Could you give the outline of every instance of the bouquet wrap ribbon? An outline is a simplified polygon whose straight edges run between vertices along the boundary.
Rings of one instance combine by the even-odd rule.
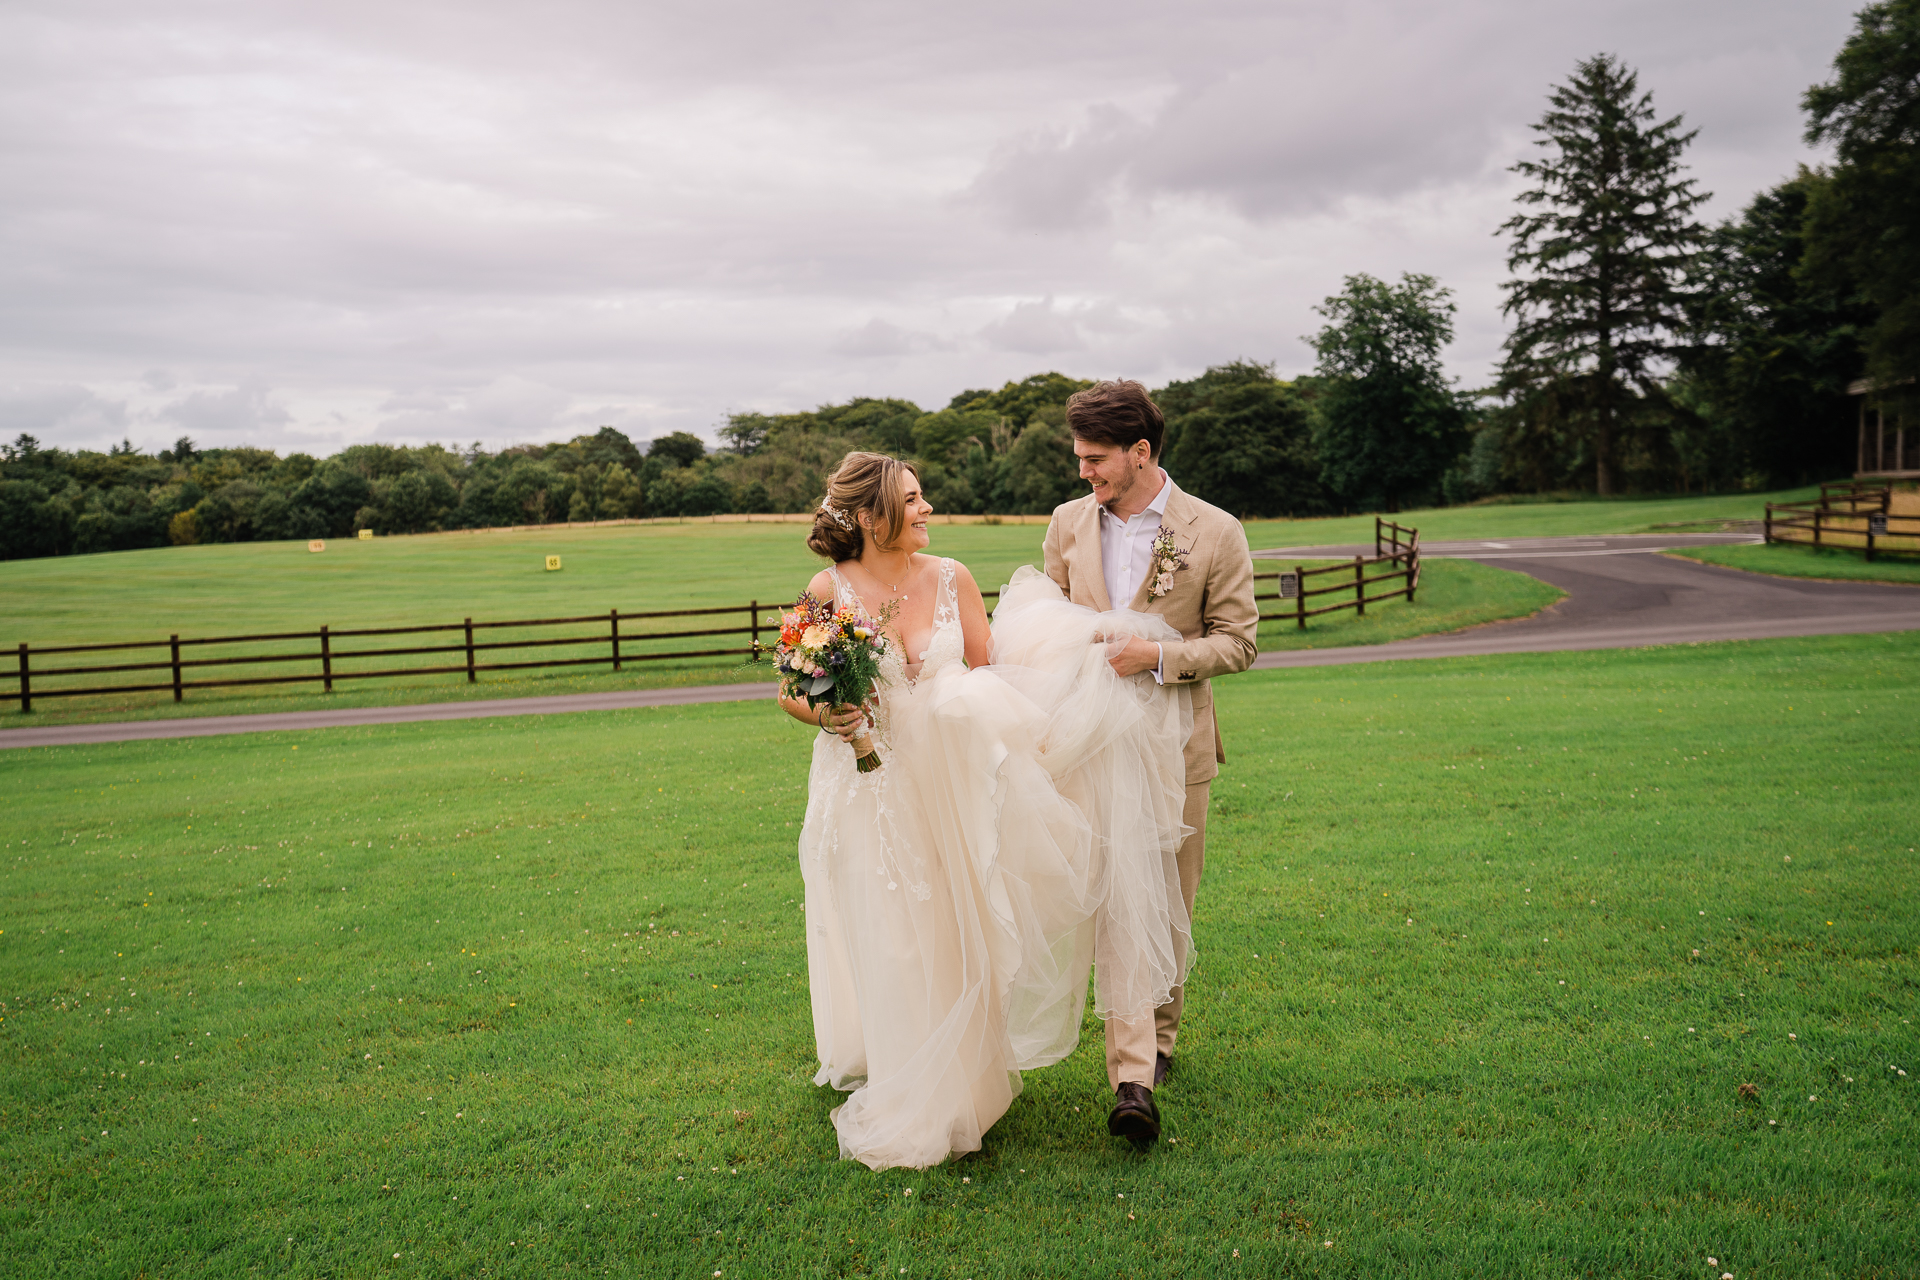
[[[882,767],[882,760],[869,734],[864,729],[850,740],[850,745],[856,754],[856,767],[859,772],[866,773],[875,771]]]

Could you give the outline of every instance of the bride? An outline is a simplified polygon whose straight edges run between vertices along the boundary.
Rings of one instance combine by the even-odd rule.
[[[832,475],[807,545],[832,563],[809,583],[810,595],[874,615],[894,605],[880,683],[868,705],[882,768],[861,774],[850,743],[868,727],[862,710],[782,699],[787,713],[818,730],[799,845],[819,1082],[852,1094],[833,1114],[841,1155],[874,1167],[926,1167],[975,1149],[1021,1089],[1021,1071],[1061,1061],[1077,1044],[1089,968],[1097,962],[1096,1013],[1130,1018],[1153,1010],[1187,975],[1190,929],[1174,866],[1185,790],[1182,751],[1193,722],[1185,691],[1113,674],[1105,641],[1178,639],[1162,618],[1124,611],[1102,614],[1067,602],[1051,580],[1024,566],[1003,593],[990,630],[981,593],[964,565],[926,554],[929,507],[912,464],[871,453],[851,453]]]

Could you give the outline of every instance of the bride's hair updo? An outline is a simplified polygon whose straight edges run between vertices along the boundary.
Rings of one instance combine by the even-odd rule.
[[[919,478],[915,465],[877,453],[853,452],[846,456],[828,479],[827,494],[817,508],[807,546],[816,553],[835,563],[858,558],[864,544],[860,516],[867,513],[877,548],[890,550],[905,528],[907,512],[902,496],[902,473]]]

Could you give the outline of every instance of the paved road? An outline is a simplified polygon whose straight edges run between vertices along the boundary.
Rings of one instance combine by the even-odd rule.
[[[1381,645],[1265,653],[1253,664],[1257,670],[1439,657],[1614,648],[1724,640],[1920,630],[1920,589],[1887,584],[1826,582],[1765,577],[1655,554],[1672,547],[1756,541],[1745,534],[1504,540],[1500,543],[1437,543],[1422,547],[1422,555],[1495,561],[1564,589],[1568,598],[1530,618],[1481,626],[1466,631]],[[775,685],[755,683],[625,692],[255,715],[76,725],[0,731],[0,749],[269,731],[696,704],[771,698]],[[1256,558],[1331,558],[1372,553],[1372,546],[1300,548],[1255,552]]]
[[[649,690],[267,714],[70,725],[0,731],[0,748],[116,742],[120,741],[225,735],[248,732],[320,729],[336,727],[669,706],[772,698],[778,686],[772,682]]]
[[[1751,574],[1656,553],[1674,547],[1758,541],[1743,534],[1506,540],[1502,543],[1441,543],[1443,556],[1492,562],[1531,575],[1569,592],[1568,597],[1531,618],[1488,624],[1465,631],[1374,646],[1263,653],[1255,668],[1301,667],[1431,657],[1576,650],[1814,635],[1920,630],[1920,589],[1892,584],[1828,582]],[[1285,557],[1310,558],[1342,548],[1286,549]]]

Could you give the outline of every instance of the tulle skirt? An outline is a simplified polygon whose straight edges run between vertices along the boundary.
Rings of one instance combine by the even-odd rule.
[[[860,775],[847,745],[824,733],[815,743],[808,810],[800,841],[819,1082],[853,1093],[833,1115],[842,1155],[875,1167],[927,1167],[975,1149],[1021,1089],[1020,1071],[1058,1062],[1076,1046],[1090,967],[1096,966],[1095,1009],[1102,1016],[1135,1016],[1165,1002],[1191,962],[1190,927],[1178,887],[1175,852],[1183,836],[1184,746],[1193,725],[1188,691],[1112,674],[1103,637],[1179,638],[1161,618],[1121,611],[1101,615],[1066,601],[1052,581],[1025,566],[1004,593],[994,618],[992,666],[970,671],[955,661],[882,691],[881,770]]]

